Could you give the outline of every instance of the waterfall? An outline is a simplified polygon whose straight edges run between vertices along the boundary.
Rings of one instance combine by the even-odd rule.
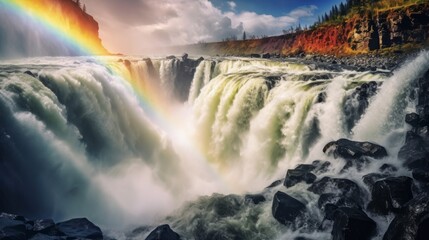
[[[253,207],[247,206],[239,195],[229,195],[225,198],[212,193],[237,194],[260,191],[273,181],[284,177],[285,171],[301,163],[309,163],[315,160],[330,160],[332,166],[326,176],[347,176],[362,185],[361,177],[388,160],[399,166],[395,156],[406,132],[402,115],[414,107],[414,102],[408,96],[412,83],[428,70],[429,53],[423,52],[414,60],[389,75],[381,72],[361,72],[349,70],[327,70],[289,61],[275,61],[232,58],[185,62],[177,59],[143,59],[135,57],[101,57],[96,59],[84,57],[30,59],[0,62],[0,160],[4,167],[0,168],[2,197],[0,211],[10,211],[33,217],[50,217],[61,219],[76,216],[87,216],[110,227],[123,222],[127,224],[155,224],[169,214],[172,225],[189,239],[197,231],[208,236],[214,231],[233,228],[250,239],[275,239],[287,234],[292,237],[295,233],[272,218],[270,201]],[[387,147],[391,157],[381,160],[362,171],[340,172],[345,163],[322,154],[324,144],[339,138],[345,138],[377,142]],[[290,189],[290,194],[306,201],[315,218],[323,218],[314,195],[305,191],[306,185],[298,185]],[[329,238],[329,233],[314,231],[309,237]],[[263,193],[268,200],[272,199],[275,190],[266,189]],[[221,212],[223,205],[235,212]],[[220,224],[215,226],[209,225],[214,221]]]

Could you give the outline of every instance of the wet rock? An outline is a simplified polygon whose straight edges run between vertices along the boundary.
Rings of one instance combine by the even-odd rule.
[[[416,113],[409,113],[411,114],[406,114],[405,118],[405,122],[409,124],[413,127],[417,127],[420,121],[420,116]]]
[[[56,226],[58,230],[66,235],[66,236],[74,238],[98,239],[103,239],[103,235],[99,227],[94,224],[87,219],[85,218],[77,218],[66,221],[58,223]]]
[[[35,234],[32,238],[31,236],[30,240],[66,240],[69,239],[65,236],[61,236],[49,235],[41,233],[39,233]]]
[[[429,197],[427,193],[424,193],[416,197],[406,204],[401,212],[397,214],[393,221],[392,221],[384,235],[383,240],[415,240],[420,240],[427,239],[427,236],[429,236]]]
[[[404,164],[411,170],[415,168],[420,168],[427,164],[428,165],[424,167],[429,167],[429,163],[426,160],[428,154],[425,148],[425,143],[422,137],[411,131],[407,131],[405,144],[401,148],[398,154],[398,158],[405,160]]]
[[[315,182],[308,188],[308,190],[319,195],[327,193],[333,193],[346,198],[351,198],[360,201],[361,191],[358,185],[354,182],[348,179],[337,178],[323,177],[322,179]]]
[[[387,152],[384,147],[381,146],[374,143],[368,142],[361,142],[353,141],[346,139],[338,139],[340,140],[330,142],[323,147],[323,152],[328,154],[332,154],[336,157],[341,157],[345,159],[357,159],[364,156],[371,157],[377,159],[382,158],[387,156]]]
[[[179,240],[181,239],[179,235],[180,234],[178,234],[172,230],[168,224],[164,224],[159,226],[152,231],[145,240]]]
[[[255,203],[253,204],[258,204],[262,202],[265,202],[266,200],[266,198],[261,194],[246,194],[244,198],[245,198],[245,201]]]
[[[312,164],[300,164],[296,166],[294,170],[297,170],[306,172],[310,172],[316,169],[316,166]]]
[[[373,186],[377,181],[387,177],[389,177],[390,176],[386,174],[376,173],[369,173],[371,174],[367,174],[362,177],[363,183],[368,186],[369,190],[372,190]]]
[[[249,57],[254,58],[261,58],[261,55],[256,53],[253,53],[249,55],[251,56]]]
[[[37,77],[30,71],[28,70],[23,73],[26,74],[34,78]]]
[[[316,160],[312,162],[312,165],[316,167],[313,172],[317,174],[326,173],[331,165],[332,164],[328,161],[327,161]]]
[[[284,185],[288,188],[293,186],[297,184],[297,183],[304,182],[308,184],[313,183],[316,179],[317,177],[313,174],[308,171],[295,169],[293,170],[288,170],[285,178]]]
[[[267,59],[271,58],[271,54],[269,53],[263,53],[262,56],[262,58]]]
[[[182,58],[182,61],[184,61],[188,60],[188,56],[190,56],[186,53],[184,53],[181,58]]]
[[[382,164],[384,165],[380,166],[379,170],[384,173],[393,173],[397,171],[398,169],[394,166],[390,164]]]
[[[56,228],[56,226],[53,220],[51,219],[42,219],[38,220],[35,220],[32,225],[33,225],[31,230],[36,233],[40,233],[50,235],[58,235],[60,234]]]
[[[280,180],[277,180],[273,182],[268,186],[265,188],[273,188],[280,185],[281,183],[282,185],[283,179],[278,179]]]
[[[341,207],[336,209],[333,215],[334,222],[331,234],[333,240],[369,240],[375,235],[377,226],[374,220],[368,217],[366,213],[359,209],[345,207]]]
[[[427,170],[418,169],[414,169],[412,173],[412,175],[414,179],[419,181],[422,182],[429,183],[429,172],[425,171]]]
[[[15,240],[27,239],[27,232],[26,234],[27,228],[25,222],[25,218],[21,216],[10,214],[5,213],[1,213],[0,216],[0,239],[17,239]]]
[[[175,59],[177,58],[173,55],[170,55],[166,57],[166,59],[171,60],[171,59]]]
[[[296,199],[283,192],[278,191],[274,196],[273,200],[272,209],[272,214],[275,219],[281,223],[286,225],[294,223],[296,219],[304,214],[306,210],[306,206],[302,203]]]
[[[412,179],[408,177],[403,176],[399,177],[391,177],[375,182],[371,192],[371,201],[368,205],[368,209],[373,212],[384,215],[388,214],[390,211],[395,212],[399,212],[405,204],[413,198],[412,191]]]

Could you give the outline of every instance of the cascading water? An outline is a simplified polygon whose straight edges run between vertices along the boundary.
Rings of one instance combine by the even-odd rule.
[[[261,191],[267,201],[257,205],[251,204],[238,195],[212,195],[259,192],[274,180],[283,178],[286,170],[300,163],[307,163],[321,159],[331,161],[331,168],[321,176],[348,176],[368,191],[362,183],[361,176],[387,162],[399,166],[396,156],[407,130],[401,120],[407,108],[414,108],[413,101],[406,97],[412,82],[428,70],[429,53],[423,52],[419,57],[389,76],[381,72],[332,71],[313,68],[300,63],[246,59],[207,59],[199,62],[192,80],[185,104],[174,98],[185,94],[177,76],[188,76],[179,71],[184,68],[182,60],[175,59],[101,58],[108,63],[104,66],[89,58],[43,58],[0,63],[0,157],[2,166],[0,188],[4,197],[0,200],[1,211],[10,211],[34,217],[52,217],[60,219],[76,216],[87,216],[108,227],[124,221],[128,224],[156,224],[168,214],[167,220],[186,239],[232,239],[236,236],[246,239],[292,239],[297,235],[329,240],[331,231],[319,230],[311,224],[304,230],[293,230],[277,222],[271,215],[271,202],[274,192],[285,187],[279,186]],[[322,149],[325,143],[340,138],[345,138],[377,142],[388,149],[389,157],[370,164],[363,170],[340,171],[344,165],[342,161],[324,155]],[[307,184],[298,184],[287,190],[290,194],[306,203],[313,222],[322,221],[323,215],[317,207],[316,195],[305,191]],[[381,230],[385,229],[389,219],[377,219]],[[163,111],[161,120],[156,114]],[[368,201],[367,191],[363,200]]]

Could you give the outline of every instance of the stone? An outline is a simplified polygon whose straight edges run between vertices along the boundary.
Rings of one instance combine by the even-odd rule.
[[[36,77],[35,74],[34,74],[30,71],[28,70],[23,73],[26,74],[34,78]]]
[[[40,233],[48,235],[58,235],[59,233],[53,220],[51,219],[41,219],[37,220],[34,220],[33,224],[31,231],[35,232],[36,233]]]
[[[272,188],[279,186],[283,181],[283,179],[278,179],[280,180],[277,180],[271,183],[270,185],[265,188],[269,188],[267,189]]]
[[[420,240],[427,239],[427,236],[429,236],[429,197],[427,193],[423,193],[413,199],[407,203],[404,207],[401,212],[399,212],[390,224],[388,228],[383,237],[383,240]]]
[[[261,58],[261,55],[256,53],[253,53],[249,55],[251,56],[249,57],[254,58]]]
[[[374,220],[368,217],[366,213],[359,209],[345,207],[341,207],[336,209],[333,215],[334,222],[331,234],[333,240],[370,240],[375,235],[377,226]]]
[[[184,61],[188,60],[188,56],[190,56],[186,53],[185,52],[182,56],[182,61]]]
[[[155,228],[148,236],[145,240],[181,240],[180,235],[173,231],[168,224],[164,224]]]
[[[372,190],[374,184],[379,180],[390,176],[386,174],[376,173],[369,173],[371,174],[367,174],[363,176],[362,177],[363,183],[368,186],[369,190]]]
[[[77,238],[96,239],[103,239],[103,235],[99,227],[94,224],[87,219],[85,218],[77,218],[69,220],[63,222],[57,223],[56,228],[65,235],[69,237]]]
[[[0,239],[5,239],[5,240],[9,239],[18,240],[23,240],[27,239],[25,222],[17,220],[10,218],[7,216],[0,216]]]
[[[171,59],[175,59],[177,58],[173,55],[170,55],[166,57],[166,59],[171,60]]]
[[[391,212],[399,212],[405,204],[413,198],[412,189],[412,179],[404,176],[398,177],[389,177],[385,179],[375,182],[371,192],[371,201],[368,205],[368,209],[373,212],[383,215],[385,215]]]
[[[244,198],[245,198],[245,201],[250,202],[252,202],[254,204],[258,204],[262,202],[265,202],[266,200],[266,198],[261,194],[246,194]]]
[[[304,182],[308,184],[313,183],[316,179],[317,177],[313,174],[309,172],[304,170],[299,170],[296,169],[292,170],[288,170],[285,178],[284,185],[285,186],[288,188],[293,186],[297,184],[297,183]]]
[[[272,207],[272,214],[275,219],[281,223],[287,225],[295,223],[297,218],[305,214],[306,208],[305,204],[283,192],[279,191],[274,195]]]
[[[425,171],[427,170],[418,169],[414,169],[412,172],[412,174],[413,178],[421,182],[429,183],[429,172]]]
[[[328,154],[332,154],[336,157],[341,157],[345,159],[357,159],[363,156],[371,157],[375,159],[379,159],[387,156],[387,152],[384,147],[381,146],[374,143],[368,142],[361,142],[353,141],[346,139],[340,139],[336,141],[330,142],[323,147],[323,152]]]
[[[424,166],[426,161],[428,165],[424,167],[429,167],[429,163],[426,159],[428,154],[425,148],[425,143],[422,137],[411,131],[407,131],[405,144],[401,148],[398,154],[398,158],[405,160],[404,165],[411,170],[415,168],[420,168]]]
[[[326,193],[334,193],[344,197],[349,198],[355,199],[359,202],[360,201],[361,191],[358,185],[354,182],[348,179],[337,178],[323,177],[323,178],[313,183],[307,190],[314,193],[320,195]]]
[[[420,121],[420,116],[416,113],[409,113],[411,114],[406,114],[405,118],[405,122],[409,124],[413,127],[417,127]]]
[[[271,58],[271,54],[269,53],[263,53],[262,56],[262,58],[267,59]]]

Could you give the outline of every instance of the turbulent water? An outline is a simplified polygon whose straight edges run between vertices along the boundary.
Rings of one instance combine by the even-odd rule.
[[[124,227],[145,225],[149,226],[167,222],[186,239],[292,239],[296,236],[330,239],[330,231],[319,232],[316,227],[293,231],[277,222],[271,215],[271,201],[273,194],[284,186],[263,190],[273,181],[284,177],[286,170],[300,163],[308,163],[320,159],[332,161],[331,169],[322,176],[348,176],[366,190],[364,200],[368,202],[369,192],[360,177],[387,162],[399,166],[395,156],[404,141],[406,129],[403,120],[404,113],[415,110],[414,100],[409,97],[415,80],[428,70],[429,54],[424,52],[393,73],[379,72],[360,72],[349,70],[330,70],[288,61],[278,61],[243,59],[205,59],[197,65],[185,103],[176,97],[184,94],[178,81],[180,60],[128,58],[124,61],[117,58],[36,58],[0,63],[0,190],[2,194],[0,210],[22,214],[31,217],[52,217],[56,219],[85,216],[110,229],[124,222]],[[373,163],[361,171],[354,169],[339,173],[345,163],[324,155],[322,149],[326,143],[342,137],[379,143],[387,148],[390,157]],[[323,214],[317,209],[317,196],[302,190],[309,185],[298,184],[286,191],[307,204],[313,218],[323,220]],[[245,201],[241,194],[262,192],[268,201],[257,205]],[[379,232],[385,229],[390,219],[374,217],[379,224]]]

